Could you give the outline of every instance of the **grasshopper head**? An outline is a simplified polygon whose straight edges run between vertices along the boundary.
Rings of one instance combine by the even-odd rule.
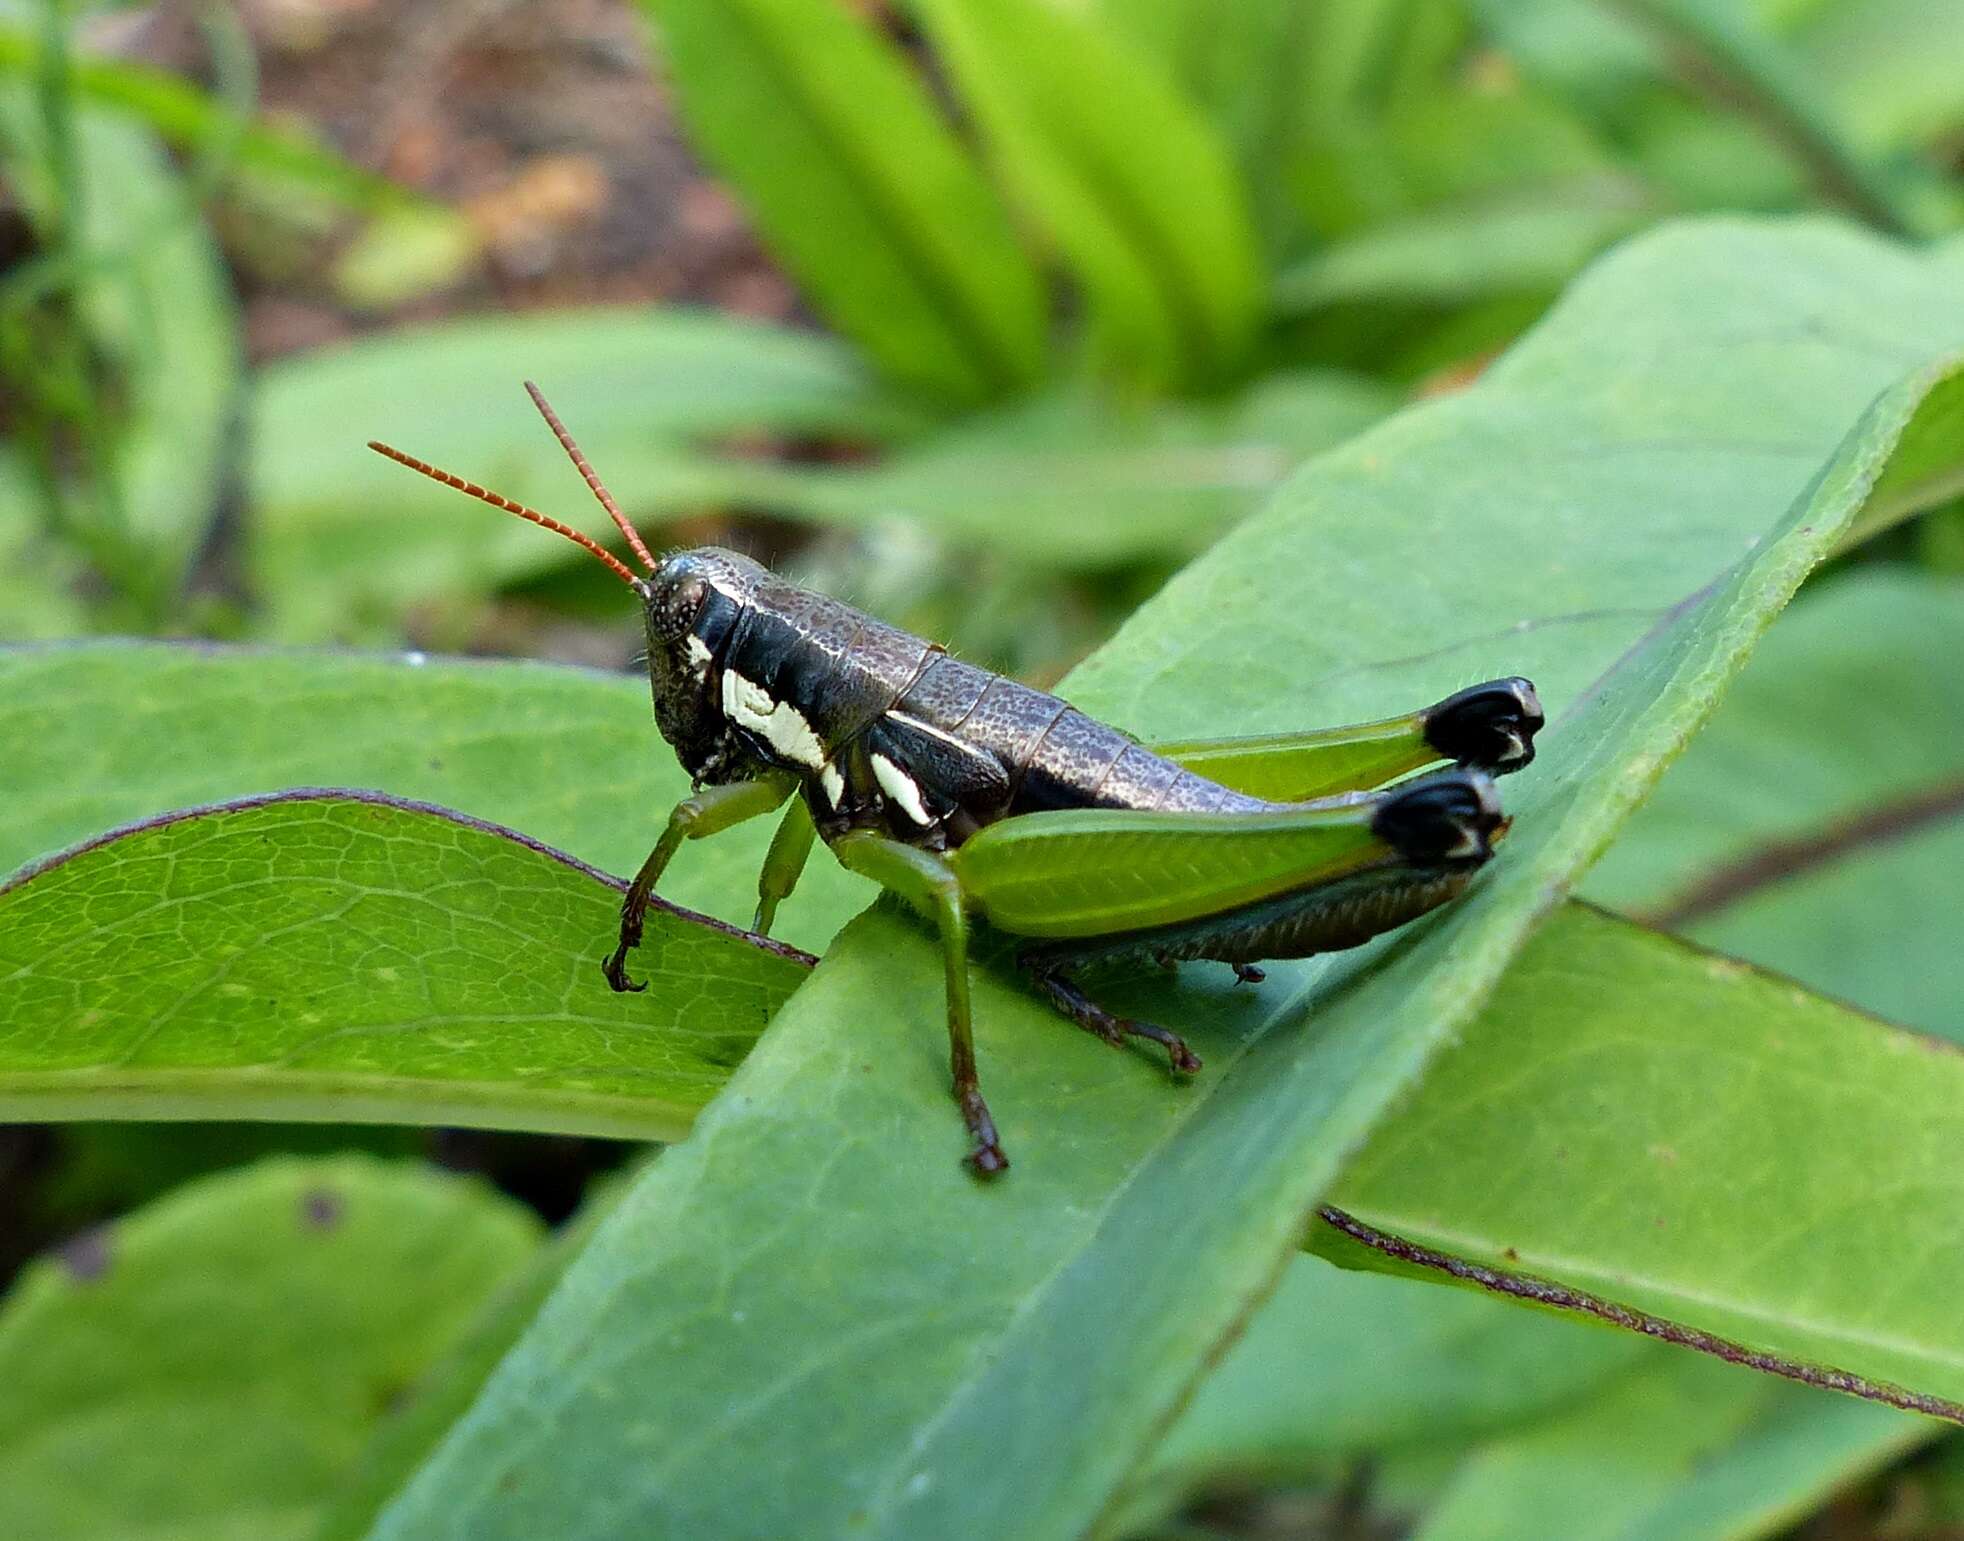
[[[1410,864],[1429,867],[1476,866],[1491,858],[1493,845],[1506,823],[1492,778],[1478,769],[1460,768],[1424,777],[1389,792],[1373,819],[1373,832]]]
[[[635,591],[643,602],[651,688],[658,727],[696,783],[722,783],[754,773],[759,763],[734,732],[721,706],[718,659],[738,618],[767,573],[759,565],[735,553],[711,547],[681,551],[658,562],[535,384],[525,386],[543,417],[647,574],[644,579],[588,535],[558,520],[375,440],[369,447],[423,475],[551,531],[583,548]]]
[[[657,726],[694,779],[713,783],[737,778],[750,768],[748,754],[732,732],[721,702],[719,659],[738,618],[765,573],[759,565],[735,553],[711,546],[676,552],[661,560],[637,586],[643,600],[651,690]]]
[[[1500,775],[1526,766],[1534,759],[1534,738],[1546,721],[1534,684],[1521,676],[1480,683],[1447,697],[1423,713],[1426,741],[1443,757]]]

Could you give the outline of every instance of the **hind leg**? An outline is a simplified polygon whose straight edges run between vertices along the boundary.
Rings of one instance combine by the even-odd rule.
[[[1187,1073],[1198,1072],[1202,1063],[1180,1036],[1155,1024],[1117,1016],[1090,1000],[1055,959],[1025,958],[1018,960],[1030,974],[1033,981],[1057,1009],[1082,1028],[1118,1048],[1129,1038],[1144,1038],[1165,1046],[1173,1069]]]

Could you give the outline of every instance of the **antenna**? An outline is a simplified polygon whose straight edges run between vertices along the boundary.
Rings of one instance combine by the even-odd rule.
[[[652,574],[658,564],[632,524],[600,480],[570,434],[535,383],[529,380],[523,383],[527,392],[590,489],[625,537],[631,549]]]
[[[429,478],[550,530],[580,545],[604,563],[625,582],[639,591],[644,583],[620,560],[589,537],[563,523],[378,441],[370,440],[369,448]]]

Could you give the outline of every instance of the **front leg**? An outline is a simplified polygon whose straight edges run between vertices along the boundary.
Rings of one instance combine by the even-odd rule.
[[[793,891],[805,867],[816,833],[809,805],[803,797],[795,797],[787,804],[785,815],[775,832],[758,879],[759,900],[751,929],[759,935],[768,935],[779,903]]]
[[[625,956],[641,942],[647,908],[657,881],[684,840],[705,837],[772,811],[784,802],[796,787],[796,778],[786,774],[772,774],[760,778],[706,788],[681,801],[672,812],[663,833],[632,882],[623,901],[618,946],[602,966],[609,986],[618,992],[643,990],[645,985],[632,982],[625,973]]]
[[[944,958],[952,1088],[973,1142],[968,1163],[984,1177],[1006,1169],[1009,1163],[980,1087],[972,1036],[967,956],[968,925],[959,878],[943,857],[870,832],[848,833],[832,843],[834,854],[844,867],[872,879],[917,906],[937,922]]]

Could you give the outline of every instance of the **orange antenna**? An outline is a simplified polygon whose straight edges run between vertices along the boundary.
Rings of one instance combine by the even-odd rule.
[[[630,586],[640,589],[643,582],[624,563],[588,536],[554,519],[378,441],[369,441],[369,448],[431,479],[562,535],[584,548],[604,563]]]
[[[625,537],[631,549],[652,574],[658,564],[632,524],[600,480],[570,434],[535,383],[526,380],[525,388],[536,406],[593,493]]]

